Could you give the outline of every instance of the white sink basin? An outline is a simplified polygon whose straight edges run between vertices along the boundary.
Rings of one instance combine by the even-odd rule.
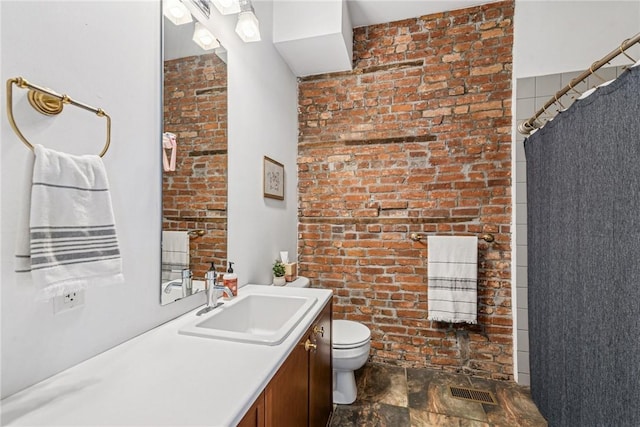
[[[317,301],[315,297],[255,294],[248,295],[239,297],[215,309],[179,331],[180,334],[266,345],[278,345],[283,341]]]

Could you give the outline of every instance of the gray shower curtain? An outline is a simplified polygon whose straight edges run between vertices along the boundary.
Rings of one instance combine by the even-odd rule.
[[[640,66],[623,73],[617,80],[574,104],[526,140],[528,223],[528,292],[531,387],[532,397],[551,426],[595,426],[640,427]]]

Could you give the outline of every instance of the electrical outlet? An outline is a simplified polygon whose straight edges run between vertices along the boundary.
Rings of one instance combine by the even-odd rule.
[[[76,291],[67,293],[61,296],[54,297],[53,301],[54,307],[54,313],[58,313],[76,308],[84,305],[84,291]]]

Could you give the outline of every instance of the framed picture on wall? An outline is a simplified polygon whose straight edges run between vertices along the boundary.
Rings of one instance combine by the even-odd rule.
[[[264,155],[263,168],[263,177],[264,197],[280,200],[284,200],[284,165]]]

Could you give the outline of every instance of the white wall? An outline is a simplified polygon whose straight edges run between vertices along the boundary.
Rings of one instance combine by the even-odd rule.
[[[1,196],[0,201],[1,281],[2,397],[6,396],[129,339],[204,303],[200,295],[162,307],[159,302],[160,258],[160,209],[161,55],[161,14],[159,1],[44,2],[0,1],[0,76],[3,83],[9,78],[19,76],[105,110],[112,116],[112,145],[104,159],[109,174],[126,284],[88,290],[84,307],[55,315],[51,303],[34,301],[35,289],[29,280],[18,280],[13,270],[13,255],[19,200],[22,194],[24,163],[31,154],[10,129],[3,110],[0,133]],[[270,265],[280,249],[296,252],[296,81],[269,42],[245,45],[232,33],[236,20],[214,16],[220,25],[215,31],[229,51],[229,217],[229,255],[237,264],[240,282],[270,282]],[[27,107],[24,89],[14,90],[14,104],[22,130],[39,143],[65,152],[94,153],[102,148],[104,137],[104,121],[87,112],[67,106],[61,116],[52,119],[37,115]],[[262,158],[265,154],[285,163],[288,174],[285,202],[265,201],[262,196]],[[266,36],[270,31],[270,3],[254,4]]]
[[[297,258],[297,81],[272,44],[272,3],[268,1],[254,1],[254,7],[260,20],[262,43],[244,44],[234,35],[230,38],[237,46],[229,46],[229,172],[228,193],[229,207],[228,236],[228,260],[236,262],[234,269],[238,275],[240,285],[251,283],[267,284],[272,282],[272,264],[281,251],[288,251],[292,260]],[[263,197],[263,159],[265,155],[285,165],[285,199],[281,201]]]
[[[591,64],[619,46],[622,41],[640,32],[640,1],[634,0],[565,1],[549,0],[516,0],[515,17],[514,58],[514,78],[521,78],[589,69]],[[640,47],[636,47],[631,51],[637,60],[640,55]],[[612,65],[620,65],[620,61],[614,61]]]
[[[344,0],[301,1],[297,0],[291,1],[278,0],[274,2],[274,22],[273,41],[277,49],[295,75],[303,76],[348,70],[352,70],[353,32],[348,7]]]

